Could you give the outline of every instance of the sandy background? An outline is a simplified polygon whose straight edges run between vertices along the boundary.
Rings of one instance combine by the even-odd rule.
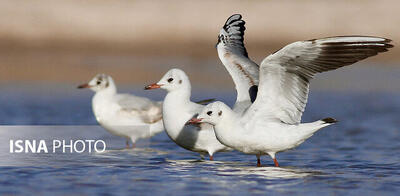
[[[31,1],[27,0],[1,0],[0,5],[0,84],[31,83],[43,83],[50,82],[76,84],[88,80],[97,73],[104,72],[112,75],[118,83],[125,84],[140,85],[156,81],[171,67],[181,67],[192,77],[192,82],[217,87],[232,85],[231,79],[220,62],[214,48],[219,30],[230,15],[234,13],[241,13],[246,21],[246,45],[251,58],[258,62],[265,56],[287,44],[294,41],[337,35],[373,35],[391,38],[395,45],[400,38],[400,0],[358,0],[348,1],[344,0],[326,1],[317,0],[281,1],[192,1],[176,0],[172,1],[106,0],[72,0],[64,1],[42,0]],[[399,67],[400,53],[399,46],[389,52],[369,59],[363,63],[377,67]]]

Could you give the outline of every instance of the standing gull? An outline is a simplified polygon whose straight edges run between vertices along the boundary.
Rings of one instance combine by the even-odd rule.
[[[200,153],[202,156],[206,154],[210,155],[210,160],[213,160],[213,155],[215,152],[231,150],[217,140],[212,126],[206,123],[201,123],[197,125],[187,124],[188,120],[189,120],[200,112],[205,106],[193,102],[190,100],[191,96],[191,85],[188,77],[185,72],[179,69],[171,69],[165,74],[159,82],[145,87],[146,90],[155,89],[159,88],[164,89],[168,92],[164,100],[162,109],[164,126],[167,134],[174,142],[183,148],[191,151]]]
[[[279,166],[275,154],[298,146],[320,129],[338,121],[332,118],[327,118],[311,123],[301,123],[301,117],[306,105],[309,91],[309,82],[315,74],[336,69],[345,66],[386,51],[393,46],[389,44],[391,40],[379,37],[361,36],[339,36],[295,42],[266,57],[262,62],[260,69],[260,81],[256,98],[247,110],[242,113],[235,112],[222,102],[217,102],[207,105],[196,119],[191,122],[205,122],[213,125],[218,140],[222,143],[239,151],[257,156],[257,166],[261,166],[260,155],[268,155],[274,160],[275,166]]]
[[[126,138],[126,147],[129,148],[129,140],[132,140],[132,147],[135,147],[135,142],[141,138],[147,138],[161,132],[164,128],[163,126],[161,108],[162,110],[162,102],[155,102],[143,97],[140,97],[129,94],[118,94],[116,86],[112,78],[105,74],[97,74],[89,83],[78,86],[78,88],[89,88],[95,92],[95,94],[92,99],[92,108],[97,121],[100,125],[112,134]]]

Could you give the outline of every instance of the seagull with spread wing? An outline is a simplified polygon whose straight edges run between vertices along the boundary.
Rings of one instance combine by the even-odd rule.
[[[147,138],[163,131],[164,129],[162,118],[162,103],[160,102],[153,101],[147,98],[135,96],[130,94],[121,94],[117,93],[117,89],[113,79],[109,75],[103,74],[98,74],[88,83],[78,86],[79,89],[88,88],[96,92],[92,99],[92,108],[97,121],[105,129],[112,134],[126,138],[126,147],[129,148],[129,139],[132,143],[132,147],[134,147],[137,140],[141,138]]]
[[[258,66],[249,59],[243,43],[244,22],[238,14],[229,18],[220,33],[217,46],[219,56],[231,75],[235,83],[238,95],[237,99],[242,101],[236,103],[233,110],[220,101],[207,105],[196,119],[192,119],[191,122],[205,122],[213,125],[217,139],[223,144],[239,151],[257,156],[257,166],[261,166],[260,156],[268,155],[274,160],[275,166],[280,166],[275,156],[277,152],[281,152],[294,148],[302,143],[320,129],[338,121],[332,118],[327,118],[310,123],[301,123],[301,118],[307,102],[310,81],[315,74],[332,70],[355,63],[359,61],[386,51],[393,46],[389,44],[391,40],[385,38],[366,36],[341,36],[295,42],[266,57],[262,62],[258,72],[254,69]],[[238,103],[243,103],[244,110],[236,110]],[[256,91],[252,86],[257,85],[256,80],[259,72],[259,85]]]

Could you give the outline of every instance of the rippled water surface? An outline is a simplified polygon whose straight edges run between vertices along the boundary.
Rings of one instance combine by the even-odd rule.
[[[135,150],[124,150],[124,139],[110,135],[96,124],[90,108],[90,93],[71,96],[62,94],[51,96],[45,93],[25,93],[8,90],[0,96],[0,121],[4,126],[0,126],[0,194],[49,194],[60,193],[65,195],[78,194],[90,195],[99,193],[122,195],[139,193],[143,195],[163,194],[182,195],[194,194],[225,195],[265,194],[282,195],[320,195],[326,193],[330,195],[396,195],[400,190],[400,117],[400,94],[390,93],[320,92],[312,92],[303,118],[305,122],[316,120],[326,117],[333,117],[339,120],[338,124],[326,128],[320,131],[296,149],[278,154],[278,159],[282,167],[275,168],[271,159],[266,156],[262,157],[263,168],[255,167],[256,157],[237,152],[219,153],[215,154],[215,161],[201,160],[197,154],[181,149],[168,139],[164,132],[148,140],[139,141]],[[103,153],[75,153],[9,154],[9,139],[44,139],[48,141],[56,139],[101,139],[106,142],[108,150]],[[232,104],[235,95],[228,93],[207,92],[195,94],[199,99],[206,98],[210,95]],[[154,95],[160,100],[162,94]]]

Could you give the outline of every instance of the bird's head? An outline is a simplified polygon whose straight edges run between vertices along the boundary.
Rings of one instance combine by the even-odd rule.
[[[200,123],[205,122],[203,123],[208,123],[215,126],[216,125],[222,121],[231,111],[231,109],[225,104],[222,102],[219,101],[209,104],[205,107],[203,109],[197,117],[197,118],[191,120],[190,122],[195,123]]]
[[[149,85],[145,87],[145,90],[157,89],[159,88],[167,90],[168,92],[177,91],[175,90],[185,89],[189,88],[190,91],[190,82],[185,72],[179,69],[171,69],[161,78],[159,82]]]
[[[91,80],[89,82],[78,86],[79,89],[88,88],[96,92],[98,92],[108,88],[112,85],[113,85],[113,81],[111,77],[109,75],[103,74],[98,74]]]

